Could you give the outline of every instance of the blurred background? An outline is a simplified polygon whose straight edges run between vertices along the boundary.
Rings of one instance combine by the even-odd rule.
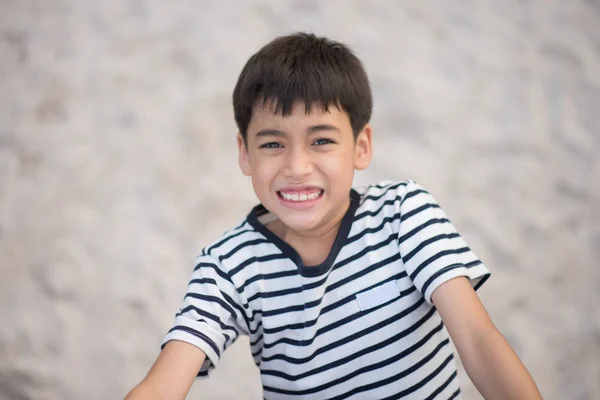
[[[600,391],[600,0],[278,1],[47,0],[0,0],[0,400],[118,399],[142,379],[156,357],[185,292],[196,254],[203,246],[240,222],[257,201],[251,186],[237,166],[231,92],[246,58],[277,35],[303,30],[348,43],[362,59],[371,78],[375,101],[373,120],[375,159],[369,170],[356,176],[356,183],[413,178],[431,191],[493,275],[479,293],[494,320],[532,373],[546,399],[599,399]],[[262,399],[258,370],[251,361],[247,339],[240,339],[228,352],[210,380],[195,382],[190,399]],[[461,373],[464,399],[480,399],[465,373]]]

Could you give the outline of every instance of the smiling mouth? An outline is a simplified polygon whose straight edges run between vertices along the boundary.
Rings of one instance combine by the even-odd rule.
[[[289,201],[299,203],[315,200],[323,196],[324,191],[320,189],[317,190],[298,192],[287,192],[277,191],[278,197],[286,201]]]

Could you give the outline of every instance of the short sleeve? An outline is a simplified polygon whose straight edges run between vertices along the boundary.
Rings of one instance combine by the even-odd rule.
[[[485,265],[472,251],[463,238],[457,231],[433,196],[419,184],[410,180],[403,190],[400,206],[400,219],[398,240],[401,256],[406,271],[412,280],[415,286],[422,294],[427,302],[432,304],[431,297],[434,290],[445,282],[453,278],[461,276],[466,276],[476,290],[489,278],[490,273]]]
[[[165,346],[168,341],[177,340],[189,343],[201,349],[207,357],[199,372],[197,377],[206,377],[217,365],[224,350],[235,341],[239,335],[248,333],[244,309],[238,291],[228,275],[217,260],[207,255],[201,255],[198,259],[190,280],[182,305],[176,315],[174,324],[162,342],[161,349]]]

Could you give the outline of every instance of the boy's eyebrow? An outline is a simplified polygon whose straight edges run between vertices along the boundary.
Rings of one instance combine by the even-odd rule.
[[[308,134],[324,131],[334,131],[341,132],[340,129],[333,125],[329,124],[321,124],[310,126],[307,130]],[[256,133],[256,137],[260,138],[261,137],[282,137],[286,136],[286,133],[280,130],[267,128],[268,129],[263,129]]]
[[[323,131],[334,131],[341,132],[340,129],[333,125],[329,124],[318,124],[320,125],[315,125],[308,128],[308,132],[311,133]]]
[[[269,128],[261,130],[260,131],[256,133],[256,137],[267,137],[272,136],[281,137],[286,136],[285,133],[279,130],[275,129],[267,129]]]

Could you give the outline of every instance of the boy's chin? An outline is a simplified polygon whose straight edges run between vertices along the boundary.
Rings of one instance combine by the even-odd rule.
[[[322,222],[322,218],[318,218],[305,216],[304,217],[300,216],[280,215],[279,218],[280,220],[287,228],[296,232],[309,232],[317,230],[320,226]]]

